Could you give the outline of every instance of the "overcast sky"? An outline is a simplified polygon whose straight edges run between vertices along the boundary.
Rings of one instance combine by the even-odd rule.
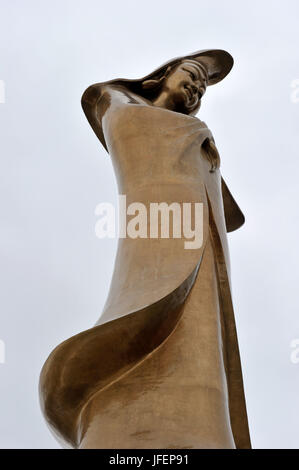
[[[80,106],[81,94],[89,84],[119,77],[136,78],[143,76],[170,58],[205,48],[227,49],[235,58],[235,65],[230,75],[220,84],[208,89],[198,116],[208,124],[214,135],[222,160],[222,173],[246,217],[244,228],[228,236],[231,253],[233,293],[252,442],[255,448],[299,448],[298,420],[299,363],[291,362],[291,341],[299,339],[298,300],[298,222],[299,70],[299,0],[252,0],[246,3],[235,0],[184,1],[170,0],[132,1],[68,0],[0,0],[0,79],[5,85],[5,97],[0,85],[1,225],[0,338],[5,344],[6,354],[5,363],[0,365],[0,448],[60,448],[45,425],[38,403],[38,377],[44,361],[53,348],[66,338],[92,326],[99,316],[107,295],[116,248],[116,240],[99,240],[95,235],[95,206],[102,201],[116,203],[117,189],[111,162],[90,128]]]

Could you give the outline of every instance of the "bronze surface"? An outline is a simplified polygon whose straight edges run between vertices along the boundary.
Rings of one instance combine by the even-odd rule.
[[[41,405],[48,424],[63,445],[82,448],[250,448],[250,442],[236,330],[231,297],[229,257],[226,232],[235,230],[243,224],[244,217],[220,174],[220,158],[211,132],[206,125],[195,116],[207,87],[221,81],[231,69],[233,60],[225,50],[202,51],[172,60],[140,80],[120,79],[93,85],[86,90],[82,99],[83,109],[94,131],[111,156],[120,194],[127,194],[127,204],[137,201],[148,207],[151,202],[202,202],[204,207],[202,247],[194,250],[186,250],[182,239],[120,238],[109,294],[101,317],[96,326],[65,341],[51,353],[42,370],[40,382]]]

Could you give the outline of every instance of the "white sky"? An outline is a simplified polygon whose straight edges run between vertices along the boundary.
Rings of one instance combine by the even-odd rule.
[[[135,78],[143,76],[168,59],[204,48],[220,48],[228,50],[236,61],[231,74],[219,85],[208,89],[199,115],[211,128],[222,158],[222,172],[231,190],[246,216],[246,225],[239,231],[229,235],[234,301],[241,353],[252,442],[255,448],[298,448],[299,389],[299,365],[291,362],[291,341],[299,337],[298,304],[298,188],[299,103],[291,100],[292,82],[299,79],[299,4],[297,0],[252,0],[248,2],[233,0],[187,1],[167,0],[103,2],[94,0],[0,0],[0,79],[5,83],[5,103],[0,103],[0,129],[1,297],[0,338],[6,345],[6,362],[0,365],[0,448],[59,448],[49,432],[39,409],[37,388],[40,369],[50,351],[63,340],[93,325],[99,316],[107,295],[116,247],[116,240],[98,240],[94,234],[95,217],[94,210],[99,201],[116,203],[117,191],[111,163],[89,126],[80,107],[81,93],[92,83],[119,77]]]

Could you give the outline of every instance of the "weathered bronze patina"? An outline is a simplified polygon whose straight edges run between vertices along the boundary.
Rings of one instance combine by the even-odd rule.
[[[50,354],[41,372],[40,389],[42,409],[51,428],[64,445],[85,449],[90,448],[250,448],[250,443],[237,338],[230,288],[229,257],[226,233],[243,225],[244,217],[221,177],[219,155],[212,135],[206,124],[195,117],[207,87],[220,81],[228,74],[233,64],[231,55],[221,50],[206,50],[172,60],[140,80],[118,80],[92,85],[83,93],[82,104],[88,120],[99,139],[111,156],[120,193],[127,195],[127,204],[137,201],[148,207],[151,202],[204,203],[203,244],[199,249],[184,249],[184,240],[179,238],[120,238],[109,295],[102,315],[96,326],[66,340]]]

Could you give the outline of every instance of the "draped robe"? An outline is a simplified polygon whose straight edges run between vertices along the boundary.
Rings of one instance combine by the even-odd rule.
[[[203,242],[201,248],[185,250],[183,238],[120,238],[109,294],[101,318],[95,326],[65,341],[52,352],[44,366],[41,376],[40,387],[42,408],[50,427],[63,444],[83,448],[248,448],[250,444],[239,351],[231,295],[229,257],[226,232],[234,230],[244,223],[244,217],[221,177],[219,165],[205,149],[204,143],[213,137],[206,125],[195,117],[144,104],[124,103],[114,107],[112,103],[110,112],[103,121],[103,131],[108,151],[112,159],[120,194],[126,194],[128,204],[141,201],[147,208],[151,202],[203,203]]]

